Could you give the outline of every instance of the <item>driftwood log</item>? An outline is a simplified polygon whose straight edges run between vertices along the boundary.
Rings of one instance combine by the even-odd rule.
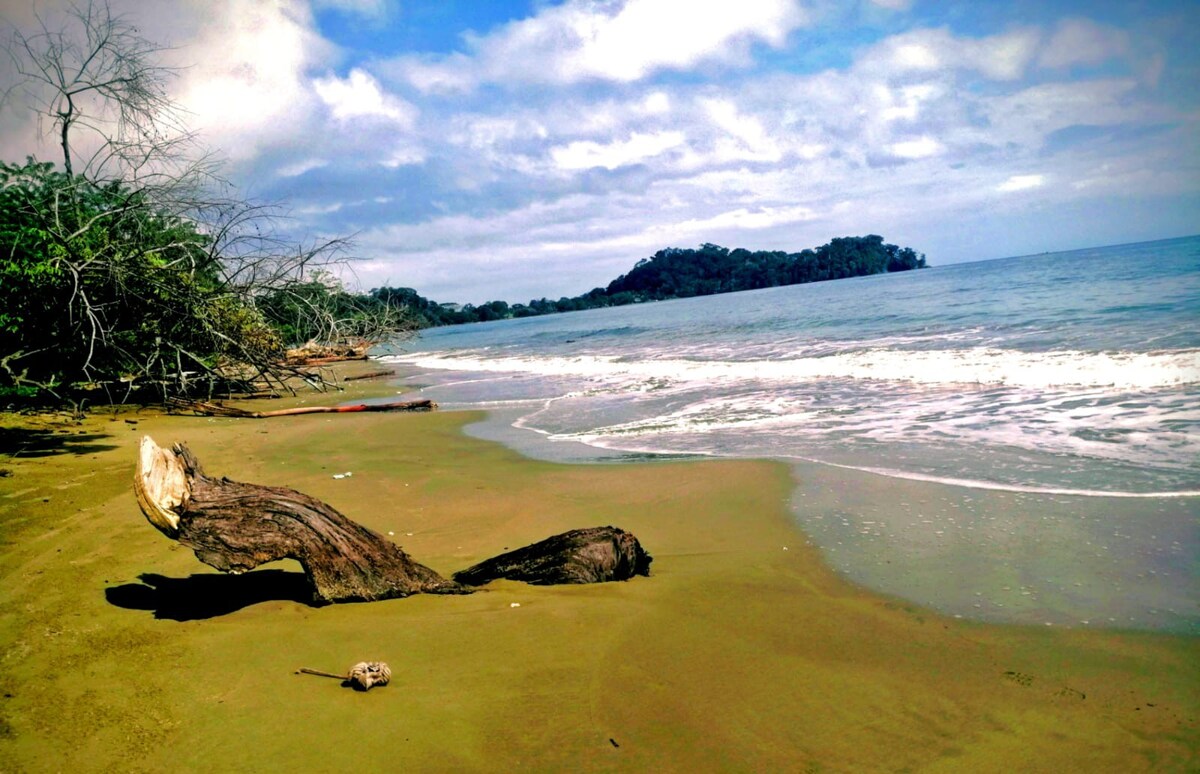
[[[300,407],[267,411],[249,411],[225,405],[175,398],[170,398],[167,404],[173,409],[189,410],[203,416],[221,416],[247,418],[264,418],[321,413],[339,413],[413,411],[419,412],[436,410],[437,405],[429,399],[373,404],[356,404],[340,406],[320,406]]]
[[[182,443],[165,450],[147,436],[142,438],[134,489],[141,509],[151,523],[169,537],[192,549],[200,561],[225,572],[240,573],[273,560],[289,558],[299,561],[309,579],[315,602],[369,601],[408,596],[417,593],[470,593],[467,589],[412,560],[403,550],[377,533],[354,522],[321,501],[288,488],[261,486],[205,476],[195,456]]]
[[[395,371],[391,369],[382,369],[364,373],[345,376],[341,379],[346,382],[353,381],[370,379],[387,376],[395,376]]]
[[[629,579],[636,575],[648,575],[651,558],[632,534],[612,526],[569,531],[478,564],[448,579],[411,559],[400,547],[316,499],[289,488],[256,485],[206,476],[194,454],[183,443],[165,449],[148,436],[142,437],[134,486],[141,512],[160,532],[192,549],[199,560],[219,570],[238,574],[270,561],[287,558],[299,561],[311,586],[314,603],[382,600],[420,593],[465,594],[495,578],[505,578],[537,584],[589,583]]]
[[[521,581],[536,585],[577,584],[627,580],[637,575],[648,576],[652,558],[632,534],[616,527],[607,526],[573,530],[487,560],[454,574],[453,579],[463,585],[478,586],[500,578]]]

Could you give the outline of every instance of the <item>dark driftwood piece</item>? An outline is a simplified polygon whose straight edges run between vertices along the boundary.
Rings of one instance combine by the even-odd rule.
[[[339,362],[354,361],[365,361],[369,359],[368,355],[362,354],[356,355],[336,355],[324,357],[320,357],[302,358],[294,361],[290,359],[288,360],[289,364],[302,366],[323,365]]]
[[[538,585],[594,583],[629,579],[637,575],[648,576],[652,558],[632,534],[616,527],[607,526],[573,530],[487,560],[454,574],[454,580],[465,585],[478,586],[499,578],[522,581]]]
[[[347,382],[352,381],[363,380],[395,375],[395,371],[388,369],[382,369],[359,374],[351,375],[343,377],[343,381]]]
[[[438,406],[429,399],[375,404],[358,404],[342,406],[324,406],[302,407],[256,412],[217,404],[173,398],[168,401],[171,408],[189,410],[204,416],[224,416],[246,418],[264,418],[322,413],[386,412],[393,411],[432,411]]]
[[[314,498],[288,488],[261,486],[205,476],[195,456],[182,443],[165,450],[148,437],[143,437],[135,483],[139,504],[147,517],[160,531],[192,549],[200,561],[225,572],[241,573],[269,561],[286,558],[298,560],[312,585],[315,602],[369,601],[408,596],[417,593],[470,593],[467,589],[414,561],[398,546]]]

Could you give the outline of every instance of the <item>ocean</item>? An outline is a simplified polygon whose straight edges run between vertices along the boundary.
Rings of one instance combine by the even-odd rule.
[[[820,510],[798,501],[796,518],[837,568],[856,581],[960,615],[991,620],[1041,619],[1066,625],[1095,618],[1119,626],[1200,632],[1197,561],[1200,544],[1200,236],[947,266],[900,273],[428,330],[388,354],[410,384],[445,408],[486,408],[490,418],[470,432],[508,444],[531,456],[571,463],[700,456],[782,459],[808,471],[840,469],[850,474],[928,483],[954,501],[949,531],[987,533],[977,502],[1002,510],[1039,504],[1063,523],[1051,543],[1069,526],[1078,556],[1021,559],[1018,548],[998,549],[1002,536],[963,538],[943,576],[929,566],[928,544],[911,539],[923,520],[937,527],[937,513],[913,513],[908,530],[840,510],[834,497]],[[1017,578],[1060,564],[1072,567],[1066,601],[1047,604],[1048,593],[1000,609],[940,588],[971,567],[1017,562]],[[905,574],[921,577],[922,592],[906,588]]]

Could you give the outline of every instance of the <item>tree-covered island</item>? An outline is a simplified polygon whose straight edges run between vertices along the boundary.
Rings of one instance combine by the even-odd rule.
[[[666,248],[637,263],[632,270],[609,283],[576,297],[563,297],[555,301],[543,298],[519,305],[496,300],[478,305],[440,304],[419,295],[414,289],[386,287],[373,289],[370,295],[390,305],[408,309],[425,326],[439,326],[554,313],[765,288],[925,268],[927,259],[910,248],[885,243],[880,235],[836,238],[817,248],[794,253],[725,248],[708,242],[696,249]]]

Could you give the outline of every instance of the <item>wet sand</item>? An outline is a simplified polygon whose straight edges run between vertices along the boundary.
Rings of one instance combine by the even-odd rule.
[[[915,601],[951,615],[1001,623],[1135,629],[1200,636],[1200,581],[1196,564],[1200,551],[1200,497],[1131,498],[1079,496],[991,490],[893,478],[810,463],[795,465],[799,485],[794,503],[797,523],[823,551],[826,562],[856,582]],[[890,497],[878,496],[885,487]]]
[[[791,771],[933,770],[1184,771],[1200,767],[1200,638],[1148,633],[986,624],[947,617],[855,587],[831,571],[792,520],[793,471],[782,463],[710,461],[588,466],[538,462],[461,432],[474,413],[312,415],[260,421],[143,415],[96,416],[39,440],[40,453],[0,459],[0,569],[0,771],[674,770]],[[152,528],[139,513],[130,488],[137,441],[145,433],[162,443],[187,441],[212,475],[299,488],[397,541],[419,561],[447,574],[488,556],[573,527],[613,524],[633,531],[654,556],[653,577],[587,587],[533,587],[501,581],[470,597],[428,597],[316,608],[304,604],[297,564],[285,562],[239,577],[218,575]],[[334,681],[292,674],[299,666],[338,671],[361,659],[390,662],[393,684],[361,695]],[[897,488],[879,477],[854,481],[856,507],[903,508]]]

